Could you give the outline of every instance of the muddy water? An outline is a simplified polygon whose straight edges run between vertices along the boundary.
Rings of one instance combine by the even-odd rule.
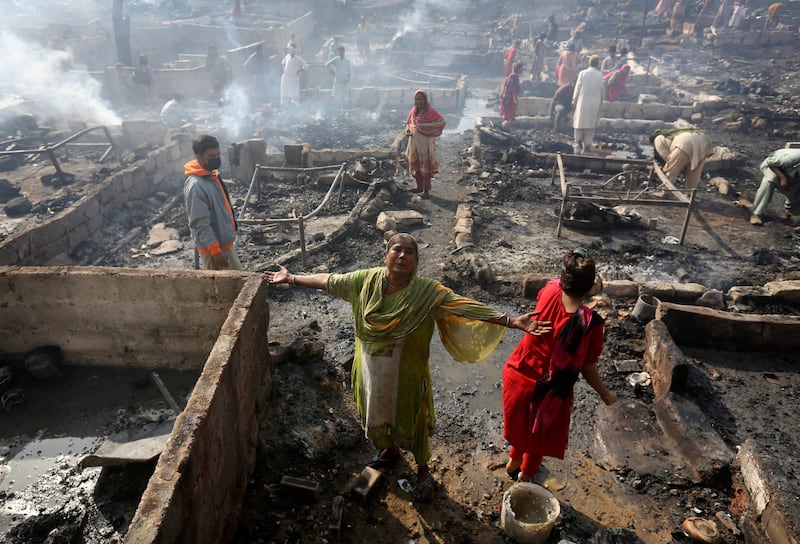
[[[430,363],[434,390],[446,394],[458,395],[468,401],[469,408],[476,411],[502,412],[502,398],[500,386],[503,366],[506,360],[522,336],[522,331],[509,330],[500,344],[487,359],[478,364],[458,363],[445,350],[437,334],[431,344]],[[510,315],[516,315],[513,311],[509,310]]]
[[[25,400],[23,404],[0,416],[0,491],[5,503],[0,515],[0,536],[20,521],[40,513],[41,508],[66,502],[75,491],[70,489],[65,475],[74,471],[83,457],[96,449],[108,435],[130,428],[138,428],[146,423],[173,418],[173,413],[152,380],[150,370],[107,367],[66,367],[62,369],[61,375],[47,380],[33,381],[20,368],[13,384],[24,392]],[[176,371],[162,370],[158,373],[180,407],[184,406],[198,376],[198,371]],[[93,487],[101,469],[86,469],[83,475],[81,486]]]
[[[488,104],[488,99],[491,94],[498,91],[495,89],[476,87],[470,87],[459,122],[451,128],[448,127],[443,134],[458,134],[475,128],[475,118],[483,116],[495,116],[499,113],[494,109],[490,108]]]

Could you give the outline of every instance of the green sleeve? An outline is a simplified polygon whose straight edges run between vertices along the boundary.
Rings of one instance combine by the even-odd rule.
[[[352,303],[361,289],[368,272],[368,270],[357,270],[343,274],[330,274],[327,281],[326,290],[333,295]]]

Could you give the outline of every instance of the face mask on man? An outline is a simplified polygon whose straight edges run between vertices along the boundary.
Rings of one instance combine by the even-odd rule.
[[[211,171],[220,169],[221,163],[221,158],[219,157],[216,157],[212,158],[206,159],[206,166],[207,170]]]

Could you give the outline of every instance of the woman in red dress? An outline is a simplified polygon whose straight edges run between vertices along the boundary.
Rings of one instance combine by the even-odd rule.
[[[511,74],[506,79],[503,85],[500,98],[500,114],[504,122],[510,124],[515,120],[517,107],[517,98],[520,87],[520,82],[519,75],[522,71],[522,63],[515,63]]]
[[[600,378],[596,366],[604,341],[604,327],[602,318],[595,312],[583,305],[583,300],[593,287],[595,279],[595,262],[582,247],[565,254],[560,279],[550,281],[539,293],[536,306],[537,319],[552,322],[553,331],[540,336],[526,335],[519,343],[508,359],[503,371],[504,436],[511,446],[506,469],[510,476],[521,481],[530,481],[537,472],[544,456],[563,458],[567,446],[573,397],[573,386],[581,373],[590,386],[596,390],[605,404],[610,405],[617,401],[616,395],[605,387]]]

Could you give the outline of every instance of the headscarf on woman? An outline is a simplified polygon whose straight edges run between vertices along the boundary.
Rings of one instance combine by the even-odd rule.
[[[417,184],[416,192],[422,192],[425,198],[430,193],[432,177],[438,173],[438,165],[436,154],[435,138],[441,135],[446,123],[444,117],[434,108],[430,105],[427,93],[419,88],[414,94],[415,98],[421,95],[425,100],[425,107],[418,110],[416,104],[410,111],[407,118],[407,130],[410,135],[407,152],[409,170]]]
[[[502,89],[500,99],[500,114],[504,121],[512,122],[516,119],[517,99],[517,95],[520,89],[519,70],[521,68],[520,64],[515,64],[510,75],[505,79]]]
[[[612,70],[603,76],[606,88],[606,97],[608,101],[616,101],[624,93],[626,85],[627,78],[630,72],[630,65],[626,63],[619,68]]]
[[[416,106],[412,107],[407,117],[407,124],[410,126],[415,126],[417,130],[427,137],[437,137],[441,135],[445,125],[445,121],[442,115],[430,104],[427,92],[421,89],[414,91],[414,96],[423,95],[425,99],[426,105],[422,111],[418,111]]]

